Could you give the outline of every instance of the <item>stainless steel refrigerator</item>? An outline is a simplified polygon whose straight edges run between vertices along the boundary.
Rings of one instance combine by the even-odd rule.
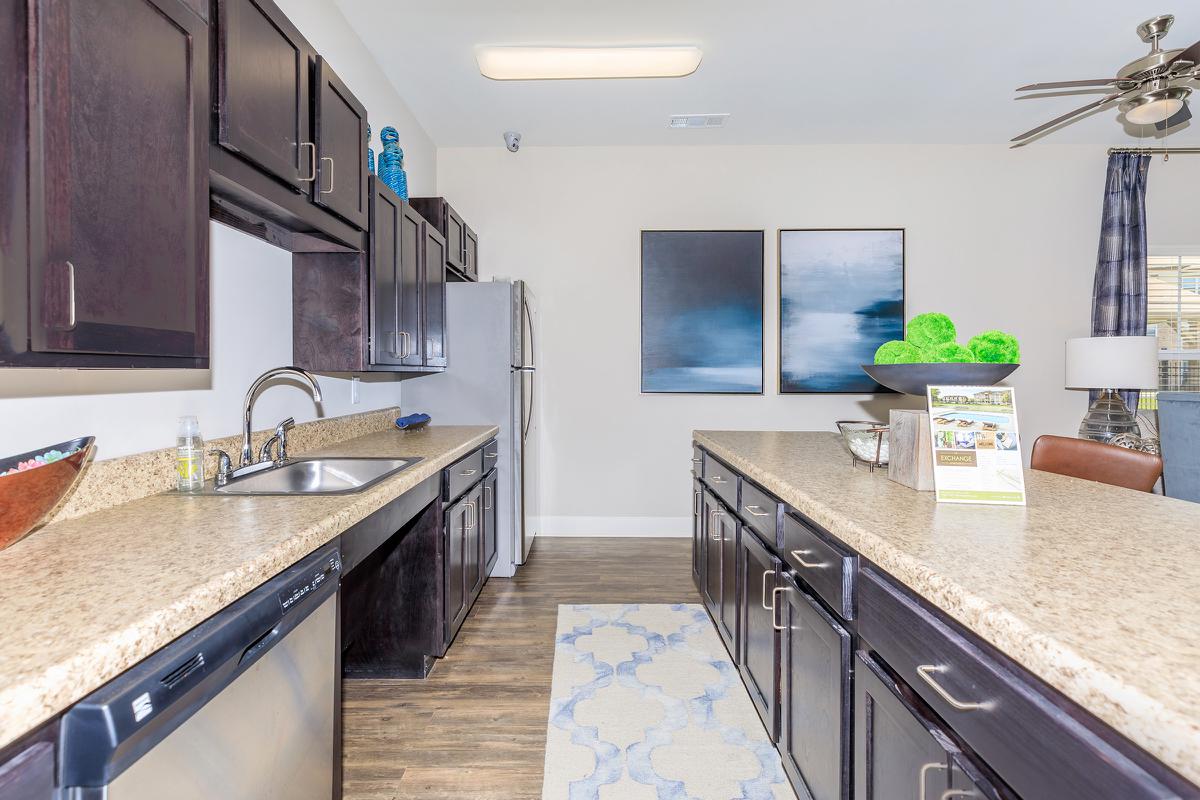
[[[500,428],[498,439],[497,531],[498,555],[492,576],[510,576],[525,562],[537,531],[539,515],[538,444],[537,328],[535,300],[524,281],[499,280],[491,282],[454,282],[447,285],[447,329],[448,365],[446,372],[404,382],[400,395],[404,413],[425,412],[431,414],[434,424],[497,424]]]

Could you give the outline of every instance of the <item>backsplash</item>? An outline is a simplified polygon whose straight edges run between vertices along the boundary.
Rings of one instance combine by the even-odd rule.
[[[108,460],[94,462],[89,465],[78,486],[52,518],[54,522],[70,519],[169,490],[175,487],[175,447],[170,447]],[[288,434],[288,453],[295,456],[369,433],[388,428],[401,413],[398,407],[383,409],[297,424]],[[206,441],[207,449],[223,449],[236,459],[241,449],[241,438],[240,434]],[[252,437],[253,453],[257,451],[272,433],[273,428],[254,432]],[[216,456],[206,456],[205,469],[209,479],[217,472]]]

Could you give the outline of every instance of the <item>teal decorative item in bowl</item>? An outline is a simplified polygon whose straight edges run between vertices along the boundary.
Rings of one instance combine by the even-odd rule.
[[[0,459],[0,550],[22,538],[45,521],[50,514],[74,487],[90,456],[95,442],[94,437],[83,437],[7,458]]]
[[[957,328],[949,317],[939,313],[925,313],[913,318],[908,324],[905,341],[888,341],[876,350],[874,365],[862,365],[863,370],[875,381],[888,388],[901,393],[924,396],[929,385],[964,385],[985,386],[994,385],[1008,376],[1019,366],[1020,350],[1017,338],[1000,330],[989,330],[974,336],[965,347],[957,343]]]

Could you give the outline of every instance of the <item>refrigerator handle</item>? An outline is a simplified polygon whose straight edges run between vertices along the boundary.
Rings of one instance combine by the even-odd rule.
[[[529,381],[530,389],[529,410],[528,419],[523,419],[522,432],[522,441],[526,443],[531,424],[536,400],[536,381],[532,376]]]
[[[522,300],[524,324],[527,328],[529,333],[529,354],[530,364],[522,367],[522,371],[534,372],[536,364],[536,353],[533,323],[527,298],[523,293]],[[536,400],[536,381],[532,376],[529,381],[530,387],[529,415],[527,420],[523,420],[522,440],[526,442],[531,424]]]

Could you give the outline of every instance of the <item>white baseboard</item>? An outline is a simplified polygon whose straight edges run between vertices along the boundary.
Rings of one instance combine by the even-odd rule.
[[[692,517],[626,517],[544,516],[539,519],[538,537],[658,537],[685,538],[692,536]]]

